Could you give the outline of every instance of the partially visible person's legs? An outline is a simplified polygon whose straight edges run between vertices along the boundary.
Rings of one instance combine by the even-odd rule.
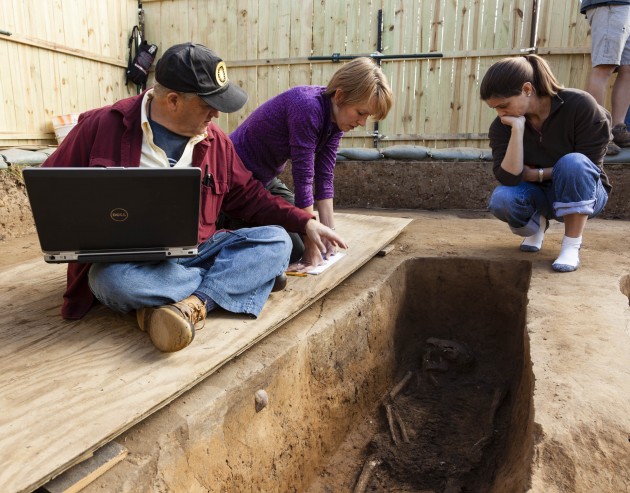
[[[202,268],[188,268],[180,263],[182,259],[172,259],[160,262],[150,262],[100,263],[92,265],[89,272],[89,284],[94,295],[104,305],[117,312],[126,313],[143,307],[160,305],[180,301],[191,295],[200,284],[204,273]]]
[[[591,55],[592,69],[589,75],[587,90],[603,107],[610,77],[616,70],[618,73],[613,86],[611,98],[612,132],[614,144],[610,145],[607,154],[615,154],[619,152],[618,146],[625,147],[630,145],[630,133],[627,128],[624,119],[630,103],[630,5],[611,5],[589,9],[586,14],[591,27],[592,45]]]
[[[280,180],[276,177],[265,187],[272,195],[279,196],[292,205],[295,205],[295,197],[293,192]],[[217,224],[217,229],[226,229],[235,230],[243,228],[253,227],[253,225],[243,220],[232,218],[221,211]],[[304,245],[301,235],[297,233],[289,232],[288,233],[292,243],[292,248],[289,263],[297,262],[302,258],[304,251]]]
[[[553,167],[552,181],[541,185],[523,182],[516,186],[500,186],[495,189],[490,200],[489,209],[498,219],[507,222],[514,234],[527,237],[521,248],[525,251],[536,251],[532,245],[540,249],[542,238],[539,244],[534,245],[533,240],[543,232],[546,219],[554,218],[565,224],[565,232],[560,254],[553,264],[554,270],[565,272],[576,270],[579,264],[579,251],[582,240],[582,235],[587,219],[600,213],[606,205],[608,197],[601,180],[599,168],[581,153],[571,153],[560,159]]]
[[[598,65],[591,68],[587,84],[587,90],[596,100],[601,106],[604,106],[606,94],[607,93],[609,80],[617,67],[616,65]]]
[[[281,180],[275,177],[266,188],[274,195],[279,196],[292,205],[295,205],[295,195]],[[304,253],[304,244],[301,235],[297,233],[290,233],[289,233],[292,243],[292,248],[289,262],[292,263],[298,262],[302,257]]]
[[[552,199],[549,195],[551,191],[550,183],[538,184],[523,182],[515,186],[500,186],[495,189],[489,201],[489,210],[499,219],[507,223],[514,234],[525,237],[525,239],[521,245],[521,250],[533,252],[539,251],[542,246],[545,231],[548,226],[548,219],[553,218]]]
[[[151,263],[94,264],[90,270],[90,286],[97,299],[107,306],[117,311],[124,312],[136,309],[139,327],[148,332],[154,344],[162,351],[176,351],[188,345],[194,337],[195,325],[203,321],[207,312],[218,305],[229,311],[258,316],[273,287],[276,276],[283,274],[287,266],[291,243],[285,230],[281,227],[269,226],[218,233],[199,246],[199,254],[195,257]]]
[[[200,284],[196,290],[210,298],[223,308],[234,313],[245,313],[255,316],[259,315],[272,289],[276,277],[284,273],[288,265],[291,242],[286,231],[281,226],[263,226],[218,233],[200,247],[199,256],[183,260],[183,264],[189,267],[207,269]]]
[[[625,120],[627,113],[627,109],[630,104],[630,64],[626,65],[621,65],[618,69],[617,76],[612,91],[612,112],[611,112],[613,127],[620,125],[626,126]]]
[[[584,155],[579,153],[571,153],[562,157],[554,166],[552,170],[552,182],[554,189],[555,199],[553,203],[554,213],[558,220],[572,214],[581,214],[591,218],[599,214],[604,208],[608,200],[608,196],[603,186],[600,176],[600,169]]]
[[[554,270],[562,272],[568,272],[576,270],[579,265],[579,252],[582,241],[582,234],[588,218],[598,215],[606,205],[608,197],[601,180],[599,168],[581,153],[571,153],[563,157],[554,165],[552,173],[552,180],[555,198],[553,205],[556,217],[565,224],[565,232],[559,257],[553,263]]]
[[[618,74],[613,86],[612,95],[612,113],[611,113],[613,125],[612,132],[614,142],[621,147],[630,147],[630,131],[625,122],[628,107],[630,104],[630,64],[628,65],[621,65],[618,70]],[[630,25],[628,29],[630,32]]]

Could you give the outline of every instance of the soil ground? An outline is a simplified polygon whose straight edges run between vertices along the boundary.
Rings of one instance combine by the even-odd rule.
[[[0,169],[0,241],[21,237],[35,232],[35,228],[33,223],[26,191],[19,172],[10,168],[5,170]]]

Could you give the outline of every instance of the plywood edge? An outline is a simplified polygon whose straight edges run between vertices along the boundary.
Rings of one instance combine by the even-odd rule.
[[[93,456],[71,468],[43,486],[42,491],[49,493],[77,493],[125,458],[129,451],[123,446],[115,442],[110,442],[94,452]]]

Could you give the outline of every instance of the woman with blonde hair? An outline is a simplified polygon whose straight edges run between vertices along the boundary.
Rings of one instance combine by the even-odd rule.
[[[603,160],[610,137],[610,114],[583,90],[563,88],[544,59],[534,54],[502,59],[491,66],[480,84],[480,98],[499,115],[490,126],[489,137],[492,150],[494,175],[500,184],[490,198],[489,209],[498,218],[508,224],[514,234],[525,237],[520,247],[521,251],[536,252],[541,249],[550,218],[564,223],[564,236],[559,256],[552,264],[554,271],[569,272],[578,269],[582,234],[588,219],[600,213],[606,204],[611,187],[602,167]]]
[[[380,67],[370,58],[360,57],[345,64],[335,72],[327,86],[296,86],[270,99],[254,111],[230,136],[238,154],[245,165],[268,190],[300,208],[310,212],[316,207],[320,221],[325,225],[334,229],[333,205],[334,189],[334,171],[338,146],[343,133],[365,125],[368,117],[378,120],[385,119],[392,105],[393,97],[387,80]],[[315,245],[306,239],[304,243],[299,235],[292,233],[293,247],[291,262],[301,261],[307,269],[321,264],[326,257],[335,253],[334,247],[328,243],[326,252],[320,252]],[[295,193],[291,192],[278,177],[284,169],[290,159]],[[225,227],[234,227],[239,222],[227,217]]]

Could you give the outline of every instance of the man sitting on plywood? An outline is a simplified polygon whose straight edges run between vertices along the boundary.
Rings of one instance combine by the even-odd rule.
[[[196,257],[144,263],[136,262],[85,264],[68,264],[68,277],[62,312],[63,318],[78,319],[85,315],[96,300],[112,309],[124,313],[135,309],[139,327],[148,333],[154,345],[163,352],[177,351],[189,345],[210,311],[217,307],[233,312],[258,316],[274,286],[276,278],[283,275],[288,263],[292,243],[286,231],[280,227],[264,226],[231,231],[217,231],[215,224],[219,210],[223,208],[251,223],[269,225],[278,224],[290,231],[305,234],[323,251],[325,241],[346,249],[345,241],[332,230],[316,220],[315,216],[271,195],[244,167],[227,136],[211,120],[218,117],[220,112],[235,112],[247,102],[246,92],[228,80],[226,64],[212,51],[203,45],[184,43],[169,48],[157,63],[154,87],[140,94],[82,114],[76,126],[43,165],[49,167],[85,166],[152,167],[200,167],[204,173],[201,195],[202,211],[199,222],[199,253]]]

